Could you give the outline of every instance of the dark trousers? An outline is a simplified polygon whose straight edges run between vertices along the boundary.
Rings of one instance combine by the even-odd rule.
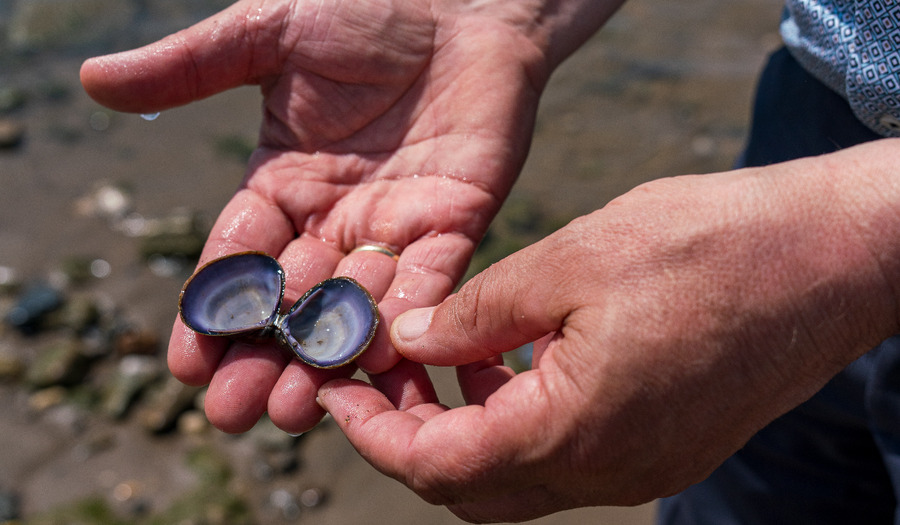
[[[671,525],[886,524],[900,524],[900,517],[895,518],[900,485],[900,335],[886,341],[850,365],[808,401],[770,424],[704,481],[675,496],[660,501],[659,524]],[[747,147],[739,163],[746,166],[759,166],[801,157],[818,155],[879,138],[855,118],[845,100],[804,71],[784,49],[773,54],[760,80],[753,117],[753,124]]]

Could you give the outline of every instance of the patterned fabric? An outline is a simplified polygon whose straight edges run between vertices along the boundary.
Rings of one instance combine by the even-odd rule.
[[[781,33],[786,45],[795,57],[810,73],[846,98],[858,118],[868,127],[883,136],[900,136],[900,0],[787,0],[786,16],[781,25]]]

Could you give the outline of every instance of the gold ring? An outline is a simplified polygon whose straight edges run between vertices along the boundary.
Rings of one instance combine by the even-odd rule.
[[[370,251],[380,253],[389,257],[396,261],[399,259],[399,255],[388,249],[381,246],[373,245],[362,245],[355,248],[351,253],[354,253],[366,251]]]

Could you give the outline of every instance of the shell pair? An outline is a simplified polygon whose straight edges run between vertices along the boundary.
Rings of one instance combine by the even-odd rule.
[[[254,340],[272,338],[304,362],[318,368],[335,368],[351,362],[367,348],[374,337],[379,318],[376,302],[369,292],[356,281],[346,277],[331,278],[316,284],[285,313],[280,313],[285,289],[285,272],[276,259],[262,252],[243,252],[216,259],[201,267],[185,284],[180,294],[179,312],[184,324],[199,334]]]

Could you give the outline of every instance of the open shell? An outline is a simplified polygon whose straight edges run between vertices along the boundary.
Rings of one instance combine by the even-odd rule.
[[[217,259],[201,267],[184,285],[179,299],[179,311],[184,324],[199,334],[249,339],[272,337],[302,361],[319,368],[334,368],[351,362],[367,348],[374,337],[379,318],[375,301],[364,287],[351,278],[339,277],[325,280],[314,286],[284,314],[280,313],[284,292],[285,274],[279,263],[269,255],[259,252],[244,252]]]

